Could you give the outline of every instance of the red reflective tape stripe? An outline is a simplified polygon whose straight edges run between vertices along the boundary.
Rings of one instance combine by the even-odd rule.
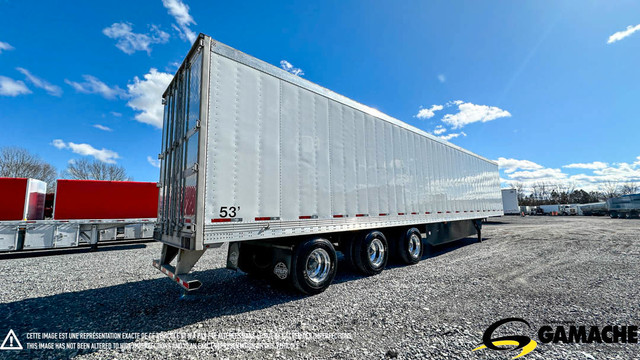
[[[436,213],[440,214],[443,212],[439,211]]]
[[[211,219],[212,224],[213,223],[222,222],[231,222],[231,219],[229,218],[221,218],[217,219]]]
[[[405,215],[405,213],[398,213],[398,215]]]
[[[417,215],[419,213],[415,212],[410,213],[413,215]]]
[[[255,221],[266,221],[271,220],[271,217],[257,217],[256,216]]]
[[[431,213],[427,211],[426,213],[425,211],[425,214],[429,214]]]
[[[187,223],[191,223],[191,219],[185,219],[184,222]]]
[[[446,211],[446,213],[451,213],[451,211]]]
[[[460,211],[455,211],[456,213],[460,213]]]
[[[343,215],[333,215],[334,218],[342,218],[345,216]]]
[[[310,219],[313,217],[309,216],[299,216],[299,219]]]
[[[385,213],[380,213],[379,216],[387,216],[387,214]]]
[[[363,217],[367,216],[367,214],[356,214],[356,217]]]

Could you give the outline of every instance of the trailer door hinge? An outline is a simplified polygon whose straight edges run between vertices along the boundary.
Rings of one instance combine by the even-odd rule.
[[[166,98],[162,98],[162,105],[166,105],[167,103],[167,102]]]
[[[198,172],[198,165],[196,162],[192,167],[192,171],[194,172]]]
[[[200,128],[201,124],[201,122],[202,121],[198,120],[197,119],[195,127],[198,128]]]
[[[163,160],[164,159],[164,155],[165,154],[161,153],[157,155],[159,156],[157,157],[159,160]]]

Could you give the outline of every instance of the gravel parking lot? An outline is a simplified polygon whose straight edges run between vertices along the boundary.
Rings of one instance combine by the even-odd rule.
[[[341,261],[335,283],[321,295],[306,297],[268,282],[224,269],[226,248],[208,251],[193,270],[204,286],[195,294],[184,296],[180,288],[150,265],[162,247],[157,242],[105,248],[93,253],[75,250],[52,256],[0,259],[0,340],[12,328],[22,344],[87,342],[93,346],[119,344],[120,349],[33,349],[0,351],[0,357],[54,358],[77,356],[84,359],[197,358],[352,358],[511,359],[517,352],[485,350],[470,351],[482,342],[482,335],[489,325],[503,318],[518,317],[528,321],[532,328],[518,327],[520,333],[537,339],[537,329],[543,325],[639,325],[640,220],[623,220],[600,217],[501,217],[485,225],[482,244],[471,238],[433,249],[419,264],[412,266],[389,265],[379,276],[365,278],[355,274]],[[541,359],[623,359],[640,358],[640,344],[538,344],[537,349],[522,358]],[[114,340],[27,339],[28,333],[124,333],[133,338]]]

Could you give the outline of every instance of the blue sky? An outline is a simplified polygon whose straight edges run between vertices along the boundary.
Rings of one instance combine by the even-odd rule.
[[[305,78],[439,136],[490,159],[499,160],[505,185],[514,180],[529,184],[544,181],[596,190],[601,182],[640,181],[640,151],[637,138],[640,128],[636,109],[640,92],[640,1],[425,1],[221,2],[176,0],[88,2],[0,1],[0,146],[23,146],[63,171],[69,160],[86,156],[123,165],[136,181],[157,181],[158,170],[152,163],[160,149],[160,95],[190,47],[192,38],[199,32],[277,66],[286,61]]]

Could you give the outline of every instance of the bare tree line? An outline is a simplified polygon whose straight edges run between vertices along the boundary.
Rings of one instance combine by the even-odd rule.
[[[100,180],[121,181],[132,180],[126,173],[125,169],[121,166],[113,164],[107,164],[96,160],[82,159],[70,161],[68,167],[59,174],[56,168],[25,149],[17,147],[4,147],[0,149],[0,177],[33,178],[45,181],[50,192],[54,191],[55,180],[59,178],[66,179]]]
[[[520,182],[516,182],[511,185],[517,190],[519,204],[523,206],[533,206],[555,204],[581,204],[598,202],[624,195],[638,193],[640,187],[638,183],[630,182],[621,184],[613,181],[602,182],[597,191],[586,191],[582,189],[577,189],[574,183],[565,184],[561,183],[541,182],[537,182],[530,185],[528,195],[525,191],[526,189],[524,184]]]

